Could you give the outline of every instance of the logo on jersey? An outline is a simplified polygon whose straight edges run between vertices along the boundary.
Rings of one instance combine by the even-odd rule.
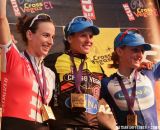
[[[95,86],[99,86],[100,89],[101,84],[101,80],[100,82],[99,77],[96,76],[98,75],[95,75],[90,72],[88,71],[90,70],[83,70],[82,74],[81,83],[81,90],[85,92],[86,87],[87,88],[91,88],[95,87]],[[63,76],[63,81],[61,83],[61,92],[64,92],[69,91],[74,88],[75,79],[73,73],[68,73]],[[95,90],[94,90],[96,94],[96,90],[99,90],[97,89],[96,89],[97,87],[95,89]]]
[[[92,114],[96,114],[98,111],[98,102],[92,95],[86,94],[85,95],[86,109],[85,113],[86,112]],[[65,104],[67,108],[71,108],[70,105],[71,107],[70,97],[65,100]]]
[[[136,90],[136,97],[139,98],[144,98],[149,96],[151,91],[152,91],[151,88],[150,88],[146,86],[139,86],[141,87],[137,87]],[[120,91],[116,92],[114,96],[115,98],[121,100],[125,100],[124,94],[123,93],[121,89]],[[127,89],[129,96],[131,96],[132,90],[132,88],[128,89]]]

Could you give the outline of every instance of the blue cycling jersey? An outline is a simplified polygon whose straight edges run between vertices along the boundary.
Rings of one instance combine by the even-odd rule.
[[[138,129],[153,130],[157,130],[158,128],[157,116],[156,107],[155,97],[154,90],[154,86],[155,80],[160,78],[160,63],[157,63],[154,68],[153,70],[144,70],[137,72],[136,87],[136,98],[134,104],[133,109],[137,115],[138,119],[138,126],[135,126],[135,129],[140,130]],[[108,78],[107,77],[103,78],[102,83],[101,96],[108,102],[115,117],[118,125],[120,129],[129,129],[131,128],[126,128],[127,124],[127,116],[129,112],[126,100],[115,74],[114,74]],[[118,72],[116,73],[121,77],[126,88],[128,92],[129,96],[131,96],[133,86],[134,86],[135,71],[133,71],[128,79],[127,77],[126,77],[122,75]]]

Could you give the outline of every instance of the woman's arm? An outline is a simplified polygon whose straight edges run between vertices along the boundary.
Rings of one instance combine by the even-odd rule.
[[[154,76],[156,80],[159,80],[160,78],[160,61],[156,63],[153,67]]]
[[[9,25],[6,14],[6,4],[7,0],[0,0],[0,44],[4,45],[8,43],[10,39],[10,30]]]

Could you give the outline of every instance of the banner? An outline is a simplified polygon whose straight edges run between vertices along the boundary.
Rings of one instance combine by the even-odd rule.
[[[100,34],[94,37],[94,43],[91,52],[89,56],[93,61],[98,63],[102,66],[104,70],[106,75],[109,76],[117,70],[108,67],[108,65],[112,63],[111,59],[111,55],[113,51],[113,45],[114,39],[119,32],[131,27],[140,29],[147,43],[152,44],[153,49],[150,51],[145,53],[145,59],[152,61],[156,61],[160,59],[160,15],[160,11],[159,4],[158,0],[148,0],[150,1],[142,0],[71,0],[67,1],[61,0],[9,0],[7,2],[7,16],[10,24],[11,30],[15,38],[18,42],[16,45],[20,51],[24,50],[25,45],[21,38],[20,34],[17,33],[16,29],[16,25],[17,17],[22,16],[25,14],[30,15],[35,15],[39,13],[46,13],[50,15],[54,22],[56,27],[56,36],[55,43],[50,52],[51,53],[59,52],[63,52],[64,50],[63,37],[64,39],[63,28],[73,17],[82,15],[86,16],[91,19],[92,19],[96,26],[100,27]],[[159,93],[159,89],[156,91]]]
[[[100,28],[100,33],[99,35],[94,37],[94,40],[92,49],[89,55],[94,62],[96,62],[101,65],[104,70],[106,75],[108,76],[114,72],[115,72],[115,69],[108,68],[108,65],[111,64],[112,64],[111,57],[113,51],[114,39],[118,34],[120,32],[120,28]]]
[[[91,19],[95,20],[96,19],[95,15],[94,6],[92,0],[80,0],[82,8],[82,11],[83,15]]]

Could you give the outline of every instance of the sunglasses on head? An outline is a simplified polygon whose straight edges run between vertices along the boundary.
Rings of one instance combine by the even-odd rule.
[[[129,34],[130,31],[137,33],[140,33],[138,29],[136,28],[130,28],[128,29],[124,32],[122,34],[120,38],[119,39],[120,43],[122,41],[127,34]]]
[[[44,19],[48,20],[46,19],[51,20],[51,18],[48,14],[42,13],[37,15],[32,19],[32,20],[29,27],[33,27],[32,26],[35,22],[37,20],[44,20],[42,19],[46,20]]]
[[[93,23],[93,21],[91,19],[84,16],[78,16],[74,17],[68,25],[67,32],[70,30],[72,24],[77,21],[78,22],[79,20],[79,22],[83,21],[87,21],[91,23],[92,25]]]

